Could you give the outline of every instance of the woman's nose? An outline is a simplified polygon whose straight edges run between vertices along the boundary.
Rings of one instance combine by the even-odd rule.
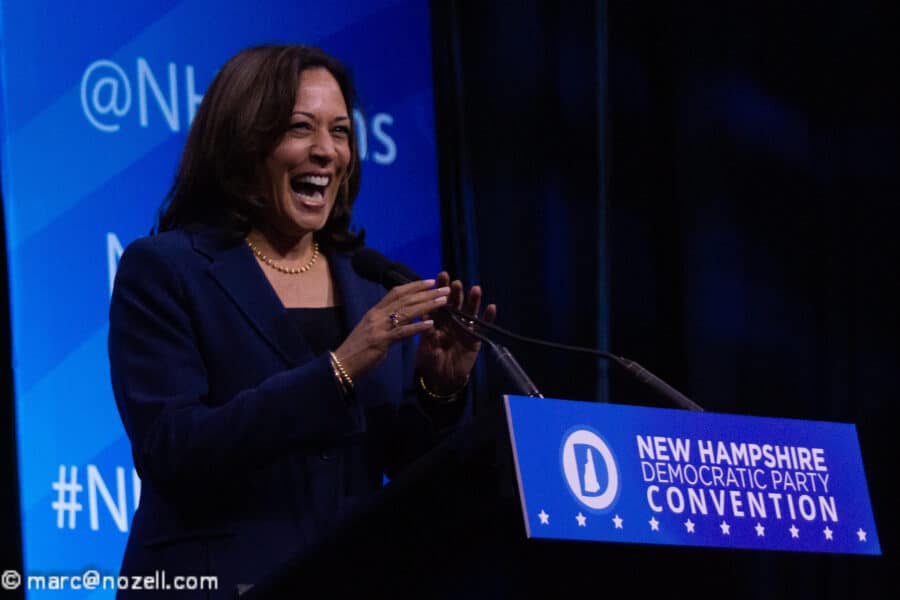
[[[312,145],[310,149],[311,155],[315,158],[321,161],[330,161],[335,159],[336,155],[336,149],[334,141],[328,131],[319,131],[315,137]]]

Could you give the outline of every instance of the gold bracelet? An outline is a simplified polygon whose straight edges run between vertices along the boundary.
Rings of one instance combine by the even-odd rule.
[[[340,387],[341,391],[344,396],[348,396],[349,392],[343,378],[335,365],[334,361],[330,358],[330,365],[332,369],[335,380]]]
[[[339,374],[339,379],[346,390],[353,391],[354,387],[353,381],[339,360],[334,352],[329,352],[329,354],[333,368],[337,370]]]
[[[445,395],[437,394],[428,389],[425,383],[424,378],[420,375],[418,379],[419,387],[430,399],[434,400],[447,401],[455,399],[465,388],[469,381],[469,378],[468,374],[464,383],[454,392]]]

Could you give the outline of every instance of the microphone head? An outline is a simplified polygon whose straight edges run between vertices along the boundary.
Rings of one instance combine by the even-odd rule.
[[[381,253],[371,248],[363,247],[356,251],[352,258],[352,266],[357,274],[368,280],[381,284],[384,279],[384,275],[390,266],[391,261]]]
[[[365,247],[357,250],[352,258],[352,265],[355,271],[364,278],[390,288],[422,278],[411,269],[402,263],[394,262],[379,252],[371,248]]]
[[[423,279],[423,278],[405,264],[397,262],[393,262],[385,275],[388,281],[396,282],[392,285],[398,285]]]

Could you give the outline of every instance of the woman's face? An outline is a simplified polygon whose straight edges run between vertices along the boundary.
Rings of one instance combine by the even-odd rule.
[[[329,71],[323,68],[311,68],[301,72],[289,129],[264,163],[272,189],[273,204],[269,224],[284,236],[297,237],[322,229],[329,216],[351,160],[350,136],[351,121],[341,89]]]

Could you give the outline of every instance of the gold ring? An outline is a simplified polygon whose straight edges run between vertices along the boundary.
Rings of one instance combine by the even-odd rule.
[[[400,326],[400,319],[401,321],[399,314],[396,312],[392,312],[388,317],[390,321],[393,328],[396,328]]]

